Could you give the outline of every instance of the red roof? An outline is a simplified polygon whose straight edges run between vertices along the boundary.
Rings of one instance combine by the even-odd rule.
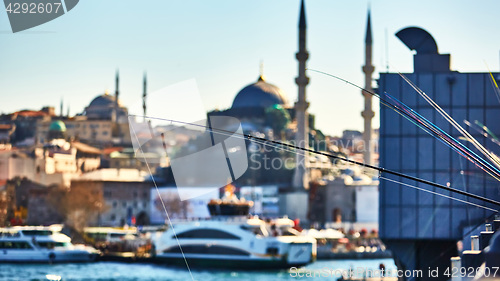
[[[102,153],[106,155],[111,154],[111,153],[116,151],[121,152],[123,149],[123,147],[108,147],[110,148],[106,148],[102,149]]]
[[[19,111],[12,114],[26,117],[37,117],[46,116],[50,115],[46,112],[42,111],[24,110]]]
[[[100,154],[103,152],[97,148],[93,147],[83,143],[74,141],[74,142],[71,143],[76,149],[85,153],[94,154]]]

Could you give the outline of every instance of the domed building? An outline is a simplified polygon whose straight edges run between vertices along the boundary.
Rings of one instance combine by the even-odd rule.
[[[93,99],[89,105],[85,109],[83,115],[87,117],[87,119],[92,120],[111,120],[115,119],[120,120],[127,117],[127,108],[122,105],[118,99],[118,105],[116,108],[116,97],[111,95],[107,93],[100,95]],[[117,111],[116,117],[114,116],[115,107]]]
[[[278,87],[267,82],[261,74],[256,82],[248,85],[241,89],[234,98],[231,108],[224,110],[215,110],[208,113],[208,116],[231,116],[239,119],[242,124],[243,129],[247,132],[252,131],[263,131],[264,128],[276,128],[277,119],[272,117],[278,110],[278,115],[285,116],[285,124],[290,120],[290,116],[294,112],[289,105],[288,100],[284,92]]]
[[[57,120],[58,121],[53,121],[49,126],[48,137],[49,141],[51,139],[65,139],[66,127],[63,121]]]
[[[280,88],[272,84],[268,83],[264,80],[263,76],[260,76],[257,82],[249,85],[243,88],[236,96],[234,100],[232,105],[232,109],[241,108],[254,107],[267,108],[278,104],[284,107],[288,104],[286,97]]]

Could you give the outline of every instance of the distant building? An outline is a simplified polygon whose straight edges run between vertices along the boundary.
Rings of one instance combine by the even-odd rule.
[[[0,124],[0,144],[7,144],[11,142],[11,138],[13,134],[15,131],[15,124]]]
[[[66,138],[70,140],[75,140],[89,144],[101,148],[112,146],[131,146],[131,141],[128,122],[128,109],[119,101],[119,77],[117,72],[116,77],[115,94],[111,95],[107,92],[101,95],[96,96],[82,112],[73,117],[63,116],[62,112],[59,116],[52,115],[48,118],[38,119],[36,123],[36,135],[38,143],[42,143],[45,141],[51,125],[54,120],[59,120],[63,122],[66,128]]]
[[[215,110],[208,113],[208,117],[215,116],[228,116],[237,118],[242,124],[242,128],[246,133],[257,132],[264,132],[266,128],[285,131],[290,120],[290,113],[292,113],[292,108],[289,106],[287,97],[280,88],[267,82],[261,74],[255,83],[249,84],[239,91],[233,101],[231,108],[224,110]],[[272,119],[271,112],[273,109],[283,114],[283,120]],[[275,136],[280,138],[280,132],[274,132]]]
[[[428,267],[444,269],[450,266],[450,257],[457,255],[457,241],[462,239],[467,229],[482,222],[492,214],[490,211],[417,190],[397,183],[381,180],[380,185],[380,236],[404,269],[421,269],[427,271]],[[500,199],[500,184],[463,157],[445,145],[399,115],[391,109],[380,104],[380,165],[387,169],[410,175],[465,191],[496,200]],[[404,74],[483,144],[499,156],[500,148],[475,131],[465,126],[463,120],[478,121],[484,124],[495,134],[500,135],[500,106],[491,84],[489,73],[463,73],[450,70],[450,56],[439,54],[434,39],[426,31],[416,28],[409,28],[397,34],[408,47],[416,51],[414,58],[414,72]],[[380,73],[378,92],[386,92],[403,102],[455,138],[461,137],[442,117],[401,78],[399,73]],[[380,175],[408,184],[478,204],[488,206],[483,202],[399,178],[384,173]],[[446,280],[441,272],[437,280]],[[426,275],[422,280],[431,280]],[[474,150],[470,144],[463,142],[469,147]]]
[[[12,217],[12,210],[15,208],[12,208],[13,203],[12,202],[12,196],[8,193],[7,186],[7,181],[5,180],[0,180],[0,226],[4,226],[8,224],[9,221]],[[10,215],[11,217],[8,216]]]
[[[43,121],[50,121],[55,115],[53,107],[45,107],[38,111],[28,110],[23,110],[8,114],[0,115],[0,124],[0,136],[4,130],[3,134],[8,134],[9,138],[9,142],[18,146],[29,146],[35,144],[37,127],[38,122]],[[8,129],[6,125],[12,126]],[[10,132],[11,128],[15,131]]]
[[[344,174],[331,181],[329,181],[324,184],[312,184],[310,192],[311,204],[310,217],[312,222],[316,222],[325,225],[325,224],[334,225],[338,228],[344,228],[344,223],[351,225],[354,223],[370,223],[372,228],[377,228],[378,220],[378,210],[379,208],[377,200],[379,194],[378,187],[378,182],[371,179],[364,175],[351,176]]]
[[[71,181],[71,189],[93,189],[98,192],[102,193],[108,210],[104,213],[94,214],[92,220],[88,222],[89,226],[122,226],[126,224],[131,225],[133,218],[137,225],[144,225],[150,223],[150,194],[151,182],[149,181],[147,173],[136,169],[102,169],[87,173]]]
[[[116,97],[106,93],[95,97],[91,102],[85,109],[82,115],[87,117],[88,120],[118,120],[123,123],[126,123],[128,118],[128,113],[127,108],[122,105],[120,101],[116,102]],[[118,102],[118,106],[116,105]]]
[[[148,170],[155,171],[157,167],[162,166],[166,166],[168,162],[166,157],[165,157],[160,154],[152,152],[148,152],[140,153],[136,154],[136,151],[132,148],[124,148],[110,153],[108,157],[109,163],[109,168],[118,168],[140,169],[141,171],[150,172]]]
[[[4,188],[0,187],[0,206],[4,201],[4,205],[0,207],[0,213],[4,212],[4,221],[0,220],[0,225],[18,225],[22,224],[37,225],[48,225],[58,223],[63,223],[63,219],[57,211],[57,207],[48,203],[48,194],[55,186],[50,187],[37,183],[25,178],[15,178],[4,182]]]
[[[31,188],[28,192],[28,202],[26,207],[27,213],[26,224],[31,225],[48,225],[64,223],[64,219],[57,208],[54,204],[49,198],[49,195],[52,189],[56,189],[56,186],[48,187],[42,186]]]
[[[128,113],[126,108],[118,101],[118,107],[115,97],[106,93],[95,97],[80,115],[72,117],[62,117],[58,119],[63,122],[66,129],[66,138],[76,140],[102,148],[114,145],[131,145],[128,123]],[[41,119],[37,124],[36,135],[39,143],[46,141],[50,127],[53,122],[53,119]],[[116,112],[118,117],[115,117],[114,108],[117,108]]]
[[[98,146],[102,146],[111,145],[113,142],[113,122],[110,120],[88,120],[84,117],[77,116],[73,118],[63,120],[66,128],[66,135],[68,139],[72,139]],[[37,134],[37,138],[40,144],[47,140],[46,139],[49,129],[49,127],[52,121],[42,121],[38,123]]]
[[[16,178],[26,178],[43,185],[56,185],[69,187],[71,178],[81,173],[97,169],[100,165],[100,150],[82,143],[76,142],[69,142],[64,139],[66,133],[66,129],[62,121],[55,121],[50,124],[50,129],[47,133],[46,142],[30,149],[26,148],[22,149],[11,148],[0,150],[0,180],[10,180]]]

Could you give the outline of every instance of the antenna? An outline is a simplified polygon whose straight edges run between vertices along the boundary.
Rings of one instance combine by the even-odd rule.
[[[265,80],[264,75],[264,64],[263,59],[260,60],[259,71],[259,82],[260,80],[264,81]]]
[[[388,37],[388,31],[386,27],[385,29],[385,49],[386,65],[386,71],[388,74],[389,70],[389,54]]]

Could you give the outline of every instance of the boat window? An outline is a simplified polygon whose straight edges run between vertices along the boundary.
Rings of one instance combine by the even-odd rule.
[[[184,254],[203,254],[224,255],[231,255],[250,256],[249,252],[240,249],[229,247],[217,245],[186,245],[181,247]],[[164,253],[181,253],[179,246],[175,246],[170,248],[162,252]]]
[[[125,236],[127,234],[125,233],[110,233],[110,238],[120,238]]]
[[[89,232],[85,234],[96,241],[105,241],[107,238],[107,233],[99,233],[101,232],[91,233]]]
[[[7,238],[10,237],[18,237],[21,235],[16,231],[1,231],[0,233],[0,237],[4,238],[7,237]]]
[[[197,230],[192,230],[181,233],[177,235],[177,238],[182,239],[240,239],[240,237],[239,237],[227,232],[213,229],[195,229]],[[175,239],[175,236],[171,237]]]
[[[31,245],[27,242],[23,241],[3,241],[1,242],[0,243],[0,249],[32,249]]]
[[[48,230],[22,230],[22,233],[27,236],[48,236],[52,235],[52,231]]]
[[[56,247],[64,247],[68,245],[70,243],[58,242],[37,242],[38,246],[43,248],[52,249]]]

